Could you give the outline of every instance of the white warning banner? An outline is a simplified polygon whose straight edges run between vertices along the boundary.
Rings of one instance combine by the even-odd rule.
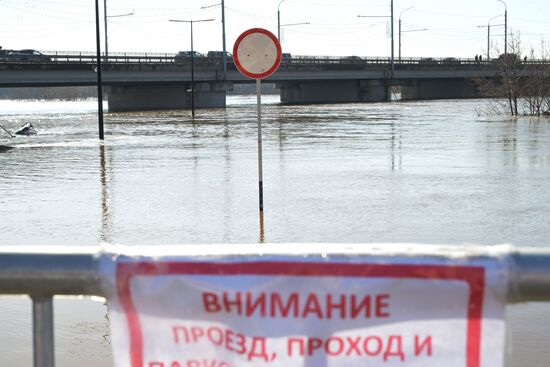
[[[298,367],[391,366],[434,366],[479,367],[503,365],[504,331],[504,279],[498,265],[486,262],[468,263],[428,262],[399,260],[393,263],[372,259],[343,261],[333,261],[321,256],[286,258],[263,256],[252,261],[251,257],[193,261],[175,258],[155,260],[123,258],[116,263],[113,298],[109,300],[110,317],[112,325],[115,366],[148,367],[225,367],[248,366]]]

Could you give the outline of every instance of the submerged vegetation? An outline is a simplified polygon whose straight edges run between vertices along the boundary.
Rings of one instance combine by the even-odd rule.
[[[550,115],[550,52],[543,42],[538,53],[533,49],[529,50],[528,56],[521,57],[522,51],[519,37],[512,37],[509,45],[510,53],[502,54],[499,58],[492,61],[497,67],[499,71],[498,77],[492,80],[486,79],[478,80],[478,86],[484,95],[493,99],[491,109],[500,113],[504,112],[513,116],[523,115],[532,116]]]

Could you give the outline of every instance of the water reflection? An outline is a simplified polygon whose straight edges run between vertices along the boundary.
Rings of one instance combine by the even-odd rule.
[[[224,162],[223,179],[224,195],[223,238],[224,242],[228,241],[230,237],[231,226],[232,206],[233,206],[231,186],[232,182],[232,159],[230,143],[231,135],[231,131],[228,118],[223,120],[223,133],[222,135],[224,143]]]
[[[108,189],[108,183],[109,181],[107,175],[108,175],[106,167],[105,150],[105,146],[102,141],[99,145],[100,171],[101,195],[101,219],[100,242],[110,242],[111,238],[112,221],[112,217],[110,207],[110,201]]]
[[[392,121],[391,126],[391,138],[390,136],[391,146],[390,150],[391,154],[391,170],[394,171],[396,170],[396,162],[397,164],[397,170],[401,171],[402,155],[402,148],[401,129],[399,124],[397,124],[399,128],[397,135],[397,163],[396,160],[396,131],[395,127],[396,123]]]
[[[260,211],[259,216],[259,238],[258,242],[261,243],[265,243],[265,236],[264,217],[264,212],[262,211]]]

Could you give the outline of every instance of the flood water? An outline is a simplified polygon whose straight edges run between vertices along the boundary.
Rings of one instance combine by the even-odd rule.
[[[60,102],[28,102],[0,101],[0,124],[11,131],[31,121],[39,135],[10,139],[0,131],[0,145],[9,144],[16,148],[0,153],[0,245],[47,245],[94,246],[102,242],[132,245],[156,245],[198,243],[219,243],[338,242],[342,243],[397,242],[452,244],[470,243],[550,246],[550,119],[511,118],[488,115],[490,101],[478,100],[299,106],[279,106],[278,97],[264,96],[264,226],[259,225],[255,97],[230,97],[227,110],[198,110],[194,122],[187,111],[106,114],[104,145],[98,144],[96,101]],[[102,302],[63,300],[56,303],[57,360],[59,366],[110,366],[108,327]],[[508,307],[508,365],[513,366],[541,366],[550,364],[550,334],[545,325],[550,313],[550,306],[529,304]],[[31,366],[30,303],[26,298],[0,299],[0,354],[5,366]]]

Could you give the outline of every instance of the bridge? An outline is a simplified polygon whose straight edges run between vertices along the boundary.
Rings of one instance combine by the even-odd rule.
[[[393,65],[388,57],[373,58],[314,56],[294,56],[283,59],[279,70],[265,81],[276,83],[280,91],[282,104],[373,102],[390,100],[392,89],[399,89],[402,99],[472,98],[480,96],[473,81],[478,78],[494,78],[501,72],[497,62],[448,58],[442,59],[424,58],[395,60]],[[103,77],[110,111],[121,111],[189,108],[191,82],[193,78],[197,107],[225,107],[226,92],[236,83],[253,82],[241,75],[229,59],[226,74],[220,58],[195,58],[193,71],[191,67],[191,59],[177,60],[174,54],[110,54],[102,63]],[[96,84],[96,56],[91,53],[50,52],[42,55],[13,59],[6,55],[0,57],[0,87],[92,86]],[[528,64],[538,64],[544,62],[532,60]]]

